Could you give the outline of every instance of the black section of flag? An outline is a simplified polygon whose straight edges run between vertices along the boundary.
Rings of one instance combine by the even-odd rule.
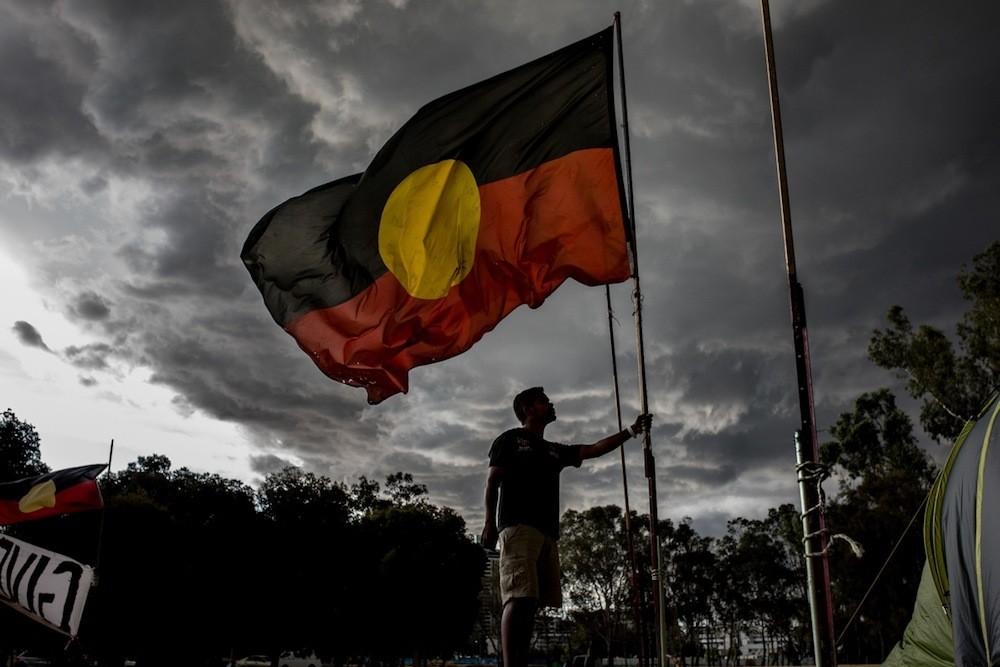
[[[341,244],[330,242],[330,228],[337,226],[337,219],[344,204],[356,189],[362,174],[355,174],[315,188],[272,209],[254,227],[244,245],[241,255],[272,316],[279,325],[283,326],[309,311],[345,301],[371,284],[374,277],[355,263],[332,255],[344,252]],[[339,273],[331,271],[334,266],[342,267]]]

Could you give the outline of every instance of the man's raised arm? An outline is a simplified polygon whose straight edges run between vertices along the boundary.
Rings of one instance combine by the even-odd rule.
[[[617,448],[630,438],[648,431],[651,425],[652,415],[647,414],[645,415],[639,415],[633,425],[622,431],[609,436],[590,445],[583,445],[581,448],[581,459],[584,460],[601,456]]]

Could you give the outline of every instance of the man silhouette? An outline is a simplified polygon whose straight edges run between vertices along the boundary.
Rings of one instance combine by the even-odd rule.
[[[563,445],[546,441],[543,436],[546,426],[556,420],[555,408],[540,386],[521,391],[513,400],[513,409],[522,426],[505,432],[494,441],[490,451],[490,464],[485,493],[486,517],[482,537],[483,546],[492,549],[500,542],[500,585],[503,610],[501,621],[501,639],[504,667],[525,667],[528,663],[528,653],[535,612],[541,606],[560,607],[562,600],[557,542],[559,530],[559,474],[567,466],[579,467],[583,460],[599,457],[614,450],[630,438],[649,429],[652,415],[640,415],[631,427],[588,445]]]

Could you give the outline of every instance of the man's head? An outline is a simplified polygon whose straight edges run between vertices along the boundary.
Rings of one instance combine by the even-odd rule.
[[[549,424],[556,419],[554,407],[542,387],[532,387],[522,391],[516,395],[513,401],[513,409],[516,416],[522,425],[527,423],[530,418],[541,425]]]

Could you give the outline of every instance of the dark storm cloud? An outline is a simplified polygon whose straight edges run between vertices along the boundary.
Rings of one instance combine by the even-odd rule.
[[[478,426],[474,429],[463,424],[443,424],[424,424],[416,428],[398,427],[386,432],[385,436],[394,449],[446,458],[451,461],[471,461],[480,462],[485,460],[485,452],[490,444],[484,441]]]
[[[0,91],[4,97],[0,109],[0,154],[5,162],[18,164],[31,163],[54,153],[69,156],[99,150],[103,142],[91,119],[85,112],[83,104],[87,89],[87,79],[96,67],[97,50],[92,42],[66,25],[52,20],[55,9],[52,2],[5,3],[0,10],[0,62],[4,63],[0,76]]]
[[[90,376],[79,376],[79,381],[82,386],[88,387],[92,387],[98,385],[98,381],[94,378]]]
[[[99,55],[100,66],[91,71],[82,97],[67,105],[95,121],[104,141],[86,145],[92,161],[107,165],[102,173],[83,183],[85,192],[100,193],[112,177],[142,178],[155,187],[155,195],[138,202],[136,235],[126,235],[118,253],[132,271],[120,277],[115,321],[104,315],[107,331],[129,331],[128,355],[154,368],[153,381],[171,386],[184,398],[175,404],[183,415],[199,409],[212,416],[244,423],[252,440],[308,451],[325,451],[336,440],[356,441],[360,426],[340,427],[340,420],[356,422],[357,408],[336,398],[337,390],[319,380],[320,389],[294,379],[286,384],[281,373],[260,370],[283,356],[272,353],[274,345],[288,344],[264,317],[255,318],[249,331],[237,325],[248,309],[212,319],[222,302],[231,302],[247,289],[246,273],[238,261],[238,247],[250,224],[271,206],[278,195],[261,193],[258,186],[248,191],[246,179],[273,184],[287,196],[314,184],[300,175],[313,167],[318,144],[312,142],[308,126],[316,106],[297,97],[252,53],[239,45],[227,10],[222,4],[178,3],[168,10],[154,4],[66,6],[37,27],[49,33],[32,44],[67,33],[83,35]],[[71,347],[66,353],[71,363],[91,369],[106,368],[109,349],[96,346]],[[53,142],[32,152],[36,156],[66,147],[57,133],[39,132],[40,140]],[[81,317],[99,318],[106,301],[73,304]],[[306,360],[295,356],[287,367],[317,383]],[[192,320],[213,330],[229,328],[228,339],[203,331],[191,340]],[[44,79],[61,93],[75,93],[52,76]],[[251,175],[246,168],[248,156],[260,165]],[[264,338],[268,349],[253,349]],[[147,239],[150,233],[158,239],[152,246]]]
[[[986,120],[1000,112],[1000,98],[981,82],[996,80],[1000,73],[996,42],[981,26],[1000,18],[998,7],[946,9],[929,4],[907,7],[902,22],[899,6],[881,5],[855,23],[830,5],[789,25],[784,47],[790,75],[786,129],[790,164],[796,165],[791,184],[800,219],[816,221],[801,228],[802,259],[813,266],[832,320],[851,321],[915,294],[934,307],[913,304],[929,317],[940,316],[940,304],[955,303],[954,275],[959,265],[997,236],[986,212],[996,205],[995,188],[985,192],[982,186],[998,177],[998,161],[983,156],[1000,145],[1000,129]],[[809,76],[797,73],[812,57],[812,34],[826,33],[825,41],[837,44],[833,51],[816,59]],[[892,41],[877,38],[889,24],[895,25]],[[862,48],[869,60],[860,58]]]
[[[254,136],[253,159],[263,161],[256,177],[279,184],[312,165],[316,148],[307,129],[315,107],[294,96],[252,53],[240,47],[224,4],[176,3],[168,12],[150,2],[124,6],[109,4],[18,10],[11,18],[35,27],[40,35],[22,50],[55,68],[61,63],[43,46],[68,34],[90,45],[94,66],[74,72],[87,84],[77,90],[43,70],[36,76],[54,88],[47,93],[63,108],[77,111],[100,132],[101,141],[70,149],[59,133],[39,130],[27,134],[49,144],[35,148],[24,157],[38,159],[51,152],[76,155],[105,166],[101,174],[83,182],[84,192],[99,192],[110,177],[144,178],[154,185],[158,194],[143,204],[136,222],[165,236],[153,252],[145,240],[126,240],[124,254],[134,258],[133,269],[149,276],[133,281],[138,289],[156,293],[156,283],[182,283],[182,293],[230,298],[243,288],[244,279],[233,264],[239,240],[249,222],[273,204],[248,201],[246,189],[246,133]],[[8,99],[24,99],[17,82],[7,82]],[[65,119],[54,119],[50,125],[73,128]],[[64,100],[52,93],[77,96]],[[46,89],[34,84],[34,92]],[[25,112],[20,117],[36,118]]]
[[[34,326],[25,321],[16,321],[12,328],[19,341],[26,346],[39,348],[48,352],[53,352],[44,342],[40,334]]]
[[[735,518],[726,512],[705,512],[696,519],[692,518],[691,524],[695,531],[702,535],[709,535],[718,537],[726,534],[729,521]]]
[[[510,398],[525,386],[543,385],[556,402],[559,418],[547,434],[560,442],[591,442],[617,429],[603,290],[566,285],[538,310],[519,309],[463,357],[412,371],[410,393],[369,408],[361,392],[329,382],[270,319],[237,256],[248,229],[271,207],[320,183],[363,168],[400,123],[427,101],[601,29],[617,6],[560,2],[462,3],[298,3],[294,8],[254,2],[190,2],[9,3],[0,9],[0,94],[0,166],[49,197],[33,225],[11,225],[10,236],[36,252],[41,274],[77,283],[70,292],[54,286],[50,298],[108,340],[66,349],[66,359],[82,368],[107,369],[117,361],[153,369],[153,381],[178,392],[175,408],[237,423],[262,452],[249,463],[262,475],[292,460],[341,480],[411,471],[436,500],[457,507],[473,525],[480,521],[486,452],[495,435],[515,425]],[[723,2],[625,4],[624,16],[650,403],[656,414],[655,442],[664,515],[693,514],[699,530],[721,531],[732,513],[758,514],[795,493],[791,441],[798,415],[759,18],[755,7]],[[800,278],[806,287],[820,426],[828,426],[859,392],[897,381],[865,359],[866,341],[892,303],[902,303],[916,320],[951,327],[961,309],[954,273],[996,235],[998,128],[996,6],[884,3],[856,12],[840,3],[775,3],[776,40]],[[617,454],[566,473],[566,506],[622,502]],[[629,286],[614,286],[624,421],[629,424],[639,408]],[[639,444],[627,445],[630,485],[644,489]],[[45,232],[62,243],[33,245]],[[30,346],[32,327],[16,335]]]
[[[108,184],[107,178],[101,175],[95,175],[84,179],[80,182],[79,187],[85,194],[94,195],[103,191],[107,188]]]
[[[115,354],[115,350],[109,345],[105,343],[93,343],[80,346],[68,346],[63,353],[67,361],[79,368],[90,370],[107,370],[109,366],[108,359]]]
[[[211,317],[201,316],[189,334],[174,330],[146,333],[139,343],[146,356],[144,361],[156,369],[150,381],[169,386],[183,395],[192,406],[216,418],[241,424],[250,438],[270,451],[279,447],[303,458],[323,455],[339,465],[351,466],[374,453],[372,445],[373,425],[359,420],[357,402],[344,399],[351,396],[349,389],[327,381],[296,348],[293,341],[271,324],[247,316],[245,309],[232,309]],[[238,334],[239,346],[225,343]]]
[[[80,294],[72,308],[72,312],[83,319],[95,321],[105,320],[109,317],[110,313],[109,305],[103,297],[93,292],[85,292]]]
[[[144,252],[152,274],[143,277],[143,283],[130,287],[139,295],[145,290],[149,296],[169,296],[165,293],[149,293],[150,289],[162,284],[174,290],[177,296],[190,296],[191,292],[200,293],[203,298],[233,298],[245,289],[246,279],[233,269],[231,229],[237,224],[232,217],[232,207],[221,206],[212,200],[213,196],[208,193],[194,190],[152,209],[142,223],[163,231],[167,242],[154,253]]]
[[[250,467],[256,472],[265,475],[278,472],[295,464],[288,460],[272,454],[265,454],[250,457]]]

